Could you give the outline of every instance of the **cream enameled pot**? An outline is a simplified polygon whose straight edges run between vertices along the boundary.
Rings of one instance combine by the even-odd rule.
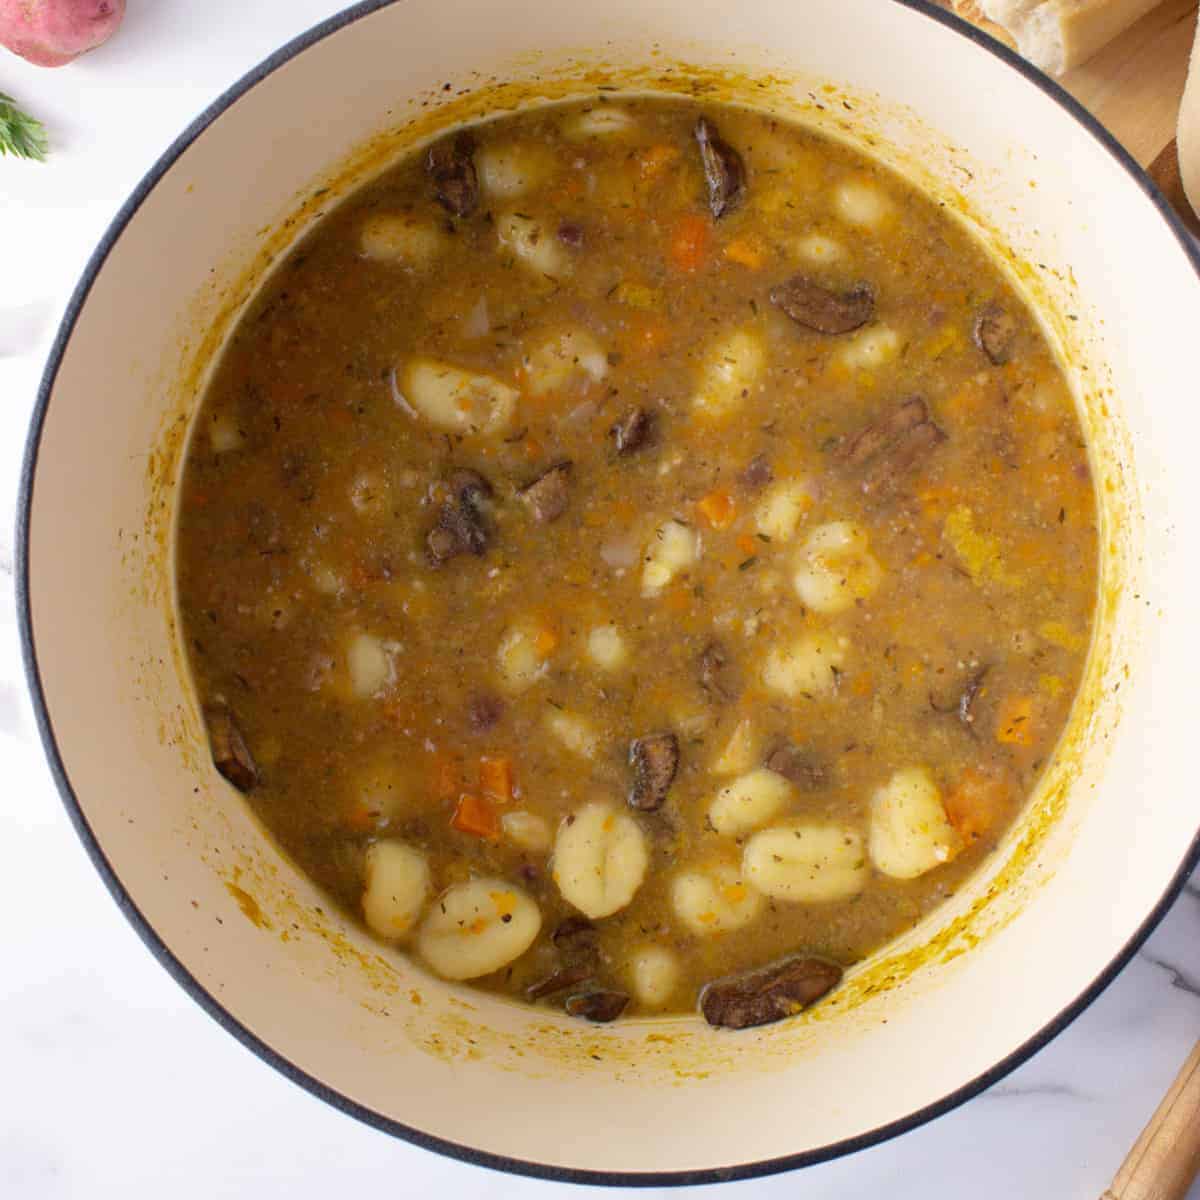
[[[231,1032],[302,1085],[381,1128],[455,1155],[530,1173],[603,1182],[694,1182],[743,1176],[829,1158],[901,1131],[974,1094],[1062,1028],[1122,966],[1170,901],[1198,856],[1192,716],[1200,659],[1190,519],[1200,508],[1194,387],[1200,260],[1139,170],[1064,94],[989,41],[923,4],[887,0],[606,0],[405,0],[360,5],[286,47],[230,91],[166,153],[117,218],[87,269],[50,358],[29,444],[19,533],[21,608],[29,675],[49,756],[71,815],[112,892],[162,963]],[[590,92],[599,87],[702,93],[770,108],[858,144],[909,174],[975,227],[1039,309],[1072,377],[1093,446],[1105,545],[1099,633],[1075,719],[1037,797],[988,870],[916,932],[853,972],[834,1000],[793,1021],[736,1036],[690,1018],[591,1027],[438,983],[345,921],[278,852],[208,760],[172,617],[170,562],[174,480],[204,374],[237,312],[275,259],[357,180],[442,125],[502,106]]]

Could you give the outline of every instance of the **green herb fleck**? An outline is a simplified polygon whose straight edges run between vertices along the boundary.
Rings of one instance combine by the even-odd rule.
[[[44,162],[48,148],[48,138],[43,125],[16,106],[16,102],[4,93],[0,93],[0,155],[9,155]]]

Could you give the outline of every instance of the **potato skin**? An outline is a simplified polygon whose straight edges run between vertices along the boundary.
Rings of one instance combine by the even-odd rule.
[[[125,0],[0,0],[0,43],[32,64],[45,67],[59,67],[74,61],[78,56],[103,44],[120,27],[125,11]]]

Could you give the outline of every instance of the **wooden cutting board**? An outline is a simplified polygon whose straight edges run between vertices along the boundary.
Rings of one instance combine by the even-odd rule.
[[[1059,82],[1109,128],[1153,178],[1196,233],[1200,234],[1200,223],[1188,205],[1181,186],[1175,144],[1175,126],[1195,32],[1197,0],[1166,0],[1085,64],[1068,73]],[[983,19],[977,6],[969,0],[934,0],[942,7],[966,17],[1000,40],[1009,41],[1003,30]]]

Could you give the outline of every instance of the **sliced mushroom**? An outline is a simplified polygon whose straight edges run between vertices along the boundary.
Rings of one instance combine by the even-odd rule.
[[[452,138],[443,139],[430,147],[426,160],[426,169],[432,181],[436,198],[449,212],[459,217],[469,217],[478,207],[480,191],[474,160],[475,139],[464,130]]]
[[[978,313],[973,330],[974,341],[994,365],[1003,365],[1009,361],[1018,330],[1017,321],[1006,309],[996,302],[990,302]]]
[[[771,771],[781,776],[805,791],[819,791],[829,786],[829,772],[827,766],[812,753],[785,740],[776,744],[766,757],[764,765]]]
[[[426,538],[426,554],[432,566],[440,566],[460,554],[467,553],[482,557],[490,542],[490,532],[483,516],[481,505],[493,493],[490,483],[478,472],[463,469],[455,472],[448,481],[451,498],[444,503],[439,511],[437,522]]]
[[[632,454],[647,444],[653,432],[653,418],[649,410],[639,407],[631,410],[611,427],[610,431],[618,455]]]
[[[563,461],[552,466],[518,492],[521,498],[528,506],[537,522],[543,524],[552,523],[565,512],[569,504],[572,466],[571,461]]]
[[[634,771],[634,779],[628,802],[633,808],[645,811],[655,811],[662,806],[678,770],[679,752],[677,736],[672,733],[659,733],[636,739],[630,746],[629,759]]]
[[[569,1015],[583,1018],[598,1023],[608,1023],[619,1017],[629,1003],[629,997],[626,993],[613,990],[598,990],[590,992],[581,993],[569,996],[564,1006]]]
[[[737,477],[740,484],[749,491],[758,491],[770,484],[774,477],[770,463],[765,454],[760,453],[754,457],[750,461]]]
[[[770,290],[770,301],[796,323],[814,331],[830,335],[850,332],[862,326],[872,317],[875,307],[874,291],[867,283],[859,283],[847,292],[838,292],[817,283],[801,272]]]
[[[720,137],[713,123],[702,117],[697,122],[694,133],[699,148],[708,194],[709,208],[715,220],[737,208],[744,197],[746,186],[746,171],[741,155]]]
[[[866,427],[844,444],[838,455],[849,467],[863,471],[862,490],[868,494],[884,491],[911,469],[920,458],[946,439],[946,434],[932,421],[925,399],[913,397],[902,402],[882,418]]]
[[[217,771],[241,792],[248,793],[257,785],[259,778],[258,769],[232,713],[226,704],[218,703],[205,706],[203,713],[209,736],[212,758]]]
[[[526,996],[531,1002],[574,987],[586,981],[594,972],[594,966],[589,963],[581,962],[558,967],[547,976],[526,988]]]
[[[706,645],[698,660],[698,677],[702,688],[715,698],[726,701],[732,699],[736,693],[729,679],[729,660],[724,645],[715,639]]]
[[[822,958],[800,955],[773,964],[716,980],[706,985],[700,995],[700,1011],[711,1026],[741,1029],[770,1023],[796,1014],[819,1000],[840,982],[844,971],[840,966]]]

